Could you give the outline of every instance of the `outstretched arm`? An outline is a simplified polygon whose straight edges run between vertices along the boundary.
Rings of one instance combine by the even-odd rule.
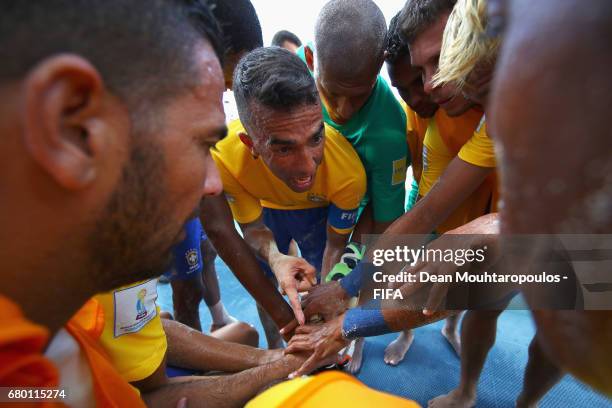
[[[163,407],[176,406],[181,399],[186,398],[189,408],[200,407],[242,407],[250,399],[266,386],[277,380],[284,379],[302,364],[304,358],[299,356],[291,355],[269,364],[249,369],[236,374],[216,377],[180,377],[170,380],[172,383],[142,396],[148,407]]]
[[[238,279],[254,298],[270,315],[278,327],[282,327],[293,320],[294,314],[289,306],[271,282],[266,277],[250,247],[239,234],[235,227],[229,206],[224,196],[212,196],[204,198],[201,213],[202,223],[205,231],[220,256]]]
[[[265,350],[221,340],[204,334],[178,322],[167,319],[161,319],[167,337],[168,347],[166,357],[168,364],[189,369],[208,371],[237,372],[269,363],[278,359],[282,356],[278,350]]]

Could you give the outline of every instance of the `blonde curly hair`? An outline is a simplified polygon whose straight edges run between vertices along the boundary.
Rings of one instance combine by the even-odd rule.
[[[438,71],[434,76],[433,81],[434,86],[439,86],[449,83],[454,83],[460,90],[464,86],[468,76],[479,63],[489,63],[494,61],[497,55],[500,43],[499,39],[490,37],[486,34],[487,22],[487,0],[458,0],[449,17],[444,31]]]

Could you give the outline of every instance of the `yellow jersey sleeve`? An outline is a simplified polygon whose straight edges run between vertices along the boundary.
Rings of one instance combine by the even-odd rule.
[[[359,157],[349,142],[335,129],[326,125],[325,165],[325,169],[329,174],[329,191],[330,209],[328,219],[328,223],[333,230],[342,234],[347,234],[351,232],[356,222],[357,212],[361,201],[366,192],[367,184],[365,170]]]
[[[225,139],[219,142],[215,148],[211,150],[212,155],[220,175],[223,185],[223,190],[232,212],[234,219],[239,223],[245,224],[255,221],[261,214],[263,210],[259,199],[253,196],[243,188],[234,175],[230,172],[228,160],[240,160],[240,155],[236,154],[232,154],[231,149],[237,147],[230,144],[237,139],[237,134],[245,130],[237,119],[228,125],[228,134]]]
[[[481,123],[474,134],[460,150],[457,156],[464,161],[471,164],[482,167],[496,167],[496,161],[493,141],[489,137],[487,133],[484,115]]]
[[[103,309],[105,322],[103,331],[99,339],[102,346],[109,356],[113,365],[123,378],[129,382],[142,380],[152,375],[162,362],[167,350],[167,340],[159,314],[159,309],[156,304],[157,294],[157,278],[117,289],[94,297],[99,302]]]

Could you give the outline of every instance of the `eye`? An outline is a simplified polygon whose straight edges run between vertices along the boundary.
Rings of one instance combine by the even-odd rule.
[[[312,140],[313,144],[317,145],[321,143],[323,141],[324,137],[322,133],[319,134],[314,136]]]
[[[281,155],[286,155],[290,153],[291,151],[291,147],[289,146],[280,146],[273,150],[278,154]]]

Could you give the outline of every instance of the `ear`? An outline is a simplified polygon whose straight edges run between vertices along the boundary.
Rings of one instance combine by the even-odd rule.
[[[239,135],[238,136],[244,145],[245,144],[250,151],[252,155],[254,158],[258,158],[258,154],[256,153],[253,141],[249,135],[243,132],[241,132],[237,134]]]
[[[24,81],[24,140],[25,146],[31,157],[55,182],[64,188],[73,190],[85,188],[93,182],[98,174],[98,155],[108,149],[108,137],[114,133],[108,128],[116,126],[118,118],[109,118],[104,109],[105,90],[100,76],[96,69],[83,58],[73,55],[58,55],[45,60],[34,68]]]
[[[311,72],[314,72],[314,53],[310,46],[305,44],[304,49],[306,63],[308,67]]]

